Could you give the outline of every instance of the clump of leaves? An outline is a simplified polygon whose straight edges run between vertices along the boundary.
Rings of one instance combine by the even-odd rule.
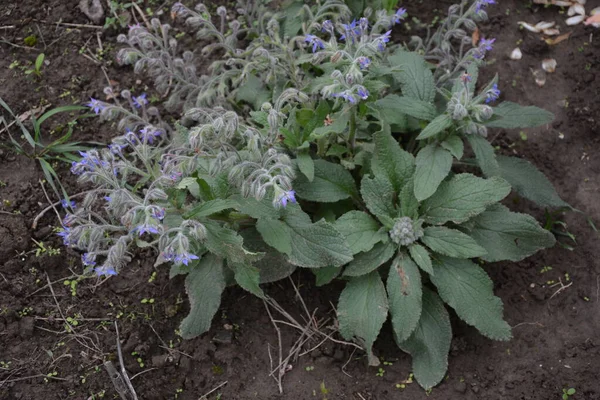
[[[122,132],[108,148],[89,151],[71,170],[95,187],[76,210],[64,219],[64,244],[86,251],[81,258],[88,272],[102,276],[115,275],[129,264],[132,247],[157,249],[156,266],[171,263],[170,276],[185,275],[191,310],[180,326],[183,338],[197,337],[209,329],[226,286],[236,284],[259,297],[265,296],[260,284],[286,278],[298,267],[312,269],[320,286],[337,278],[347,281],[337,307],[341,335],[362,345],[373,364],[377,364],[371,348],[389,315],[398,346],[412,356],[415,379],[427,390],[440,382],[445,375],[452,333],[446,303],[463,320],[491,339],[509,340],[512,332],[502,316],[502,305],[481,262],[518,261],[556,243],[554,236],[529,215],[512,212],[500,202],[512,191],[544,207],[568,207],[542,173],[525,160],[497,155],[486,137],[489,129],[546,125],[554,117],[543,109],[506,102],[493,106],[501,95],[497,78],[477,88],[479,70],[495,40],[489,38],[472,47],[470,33],[485,16],[485,6],[494,2],[480,0],[453,5],[435,33],[408,46],[391,44],[391,28],[405,20],[408,11],[387,6],[350,23],[351,11],[342,2],[329,0],[322,5],[282,11],[243,29],[246,16],[230,22],[231,36],[225,28],[227,9],[218,8],[222,26],[215,27],[202,4],[193,11],[176,2],[172,15],[184,17],[201,38],[217,38],[200,51],[204,56],[221,47],[223,55],[205,77],[196,75],[194,53],[177,54],[176,39],[169,37],[169,26],[153,20],[151,30],[137,26],[120,39],[129,45],[118,57],[153,76],[160,92],[171,93],[167,105],[183,114],[178,124],[168,124],[144,97],[125,91],[111,104],[92,99],[89,106],[104,119],[118,119]],[[292,23],[290,17],[302,14],[301,24]],[[466,144],[475,157],[465,160]]]

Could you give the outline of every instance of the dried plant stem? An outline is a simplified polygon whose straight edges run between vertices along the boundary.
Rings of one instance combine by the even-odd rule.
[[[117,350],[119,361],[121,368],[121,374],[134,400],[139,400],[125,368],[121,347],[119,335],[118,325],[117,321],[114,321],[115,328],[116,334]]]
[[[214,392],[224,386],[229,382],[227,381],[225,381],[223,382],[208,392],[201,396],[200,397],[198,400],[206,400],[208,395],[212,394]]]

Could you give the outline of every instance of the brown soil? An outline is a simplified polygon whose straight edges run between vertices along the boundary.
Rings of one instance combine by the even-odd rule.
[[[3,202],[0,222],[0,399],[82,399],[119,398],[101,363],[106,360],[116,361],[116,336],[112,321],[117,320],[126,364],[140,399],[196,399],[224,382],[228,382],[207,397],[211,399],[557,399],[561,397],[563,388],[576,388],[574,399],[600,399],[600,241],[581,214],[571,213],[562,217],[578,241],[573,252],[558,246],[519,263],[499,263],[486,266],[505,305],[505,318],[514,328],[514,339],[507,343],[490,341],[454,318],[454,334],[447,379],[427,396],[415,382],[401,389],[396,386],[410,375],[410,358],[395,348],[389,325],[385,326],[375,348],[378,355],[393,364],[384,366],[384,374],[367,366],[363,353],[329,342],[295,362],[283,381],[283,395],[270,375],[269,345],[273,354],[277,353],[277,337],[261,301],[238,289],[228,289],[211,331],[197,339],[182,342],[175,332],[187,309],[181,278],[169,281],[166,269],[158,268],[152,281],[152,254],[139,254],[123,274],[100,285],[96,280],[80,280],[74,297],[65,281],[81,271],[78,256],[62,247],[52,230],[58,223],[52,211],[43,217],[35,230],[31,228],[33,219],[49,203],[40,188],[41,171],[34,161],[0,150],[0,198]],[[486,68],[483,79],[500,74],[501,99],[539,106],[554,112],[557,118],[549,127],[525,130],[526,138],[518,131],[497,131],[496,146],[533,162],[551,179],[564,199],[596,221],[600,221],[598,136],[600,43],[599,30],[581,25],[567,28],[557,8],[527,7],[528,1],[507,0],[492,8],[490,22],[480,27],[485,37],[497,37],[493,64]],[[48,101],[54,106],[83,102],[91,96],[101,97],[106,80],[101,68],[124,89],[147,90],[130,69],[114,66],[116,32],[51,25],[44,22],[90,23],[77,7],[77,0],[4,0],[0,12],[0,95],[18,115]],[[341,287],[315,288],[311,274],[297,273],[293,277],[310,310],[318,309],[317,316],[329,319]],[[549,47],[537,35],[517,28],[518,21],[557,20],[563,32],[573,32],[568,41]],[[288,282],[266,285],[266,290],[293,314],[300,315],[302,308]],[[73,139],[105,141],[112,135],[111,126],[87,119],[80,124]],[[403,1],[411,14],[428,21],[439,10],[447,10],[448,0],[427,2]],[[26,76],[18,67],[9,69],[10,63],[32,61],[43,51],[47,61],[40,81]],[[556,58],[559,67],[542,88],[536,85],[530,70],[539,68],[543,58]],[[79,54],[84,45],[96,54],[98,31],[105,54],[96,62]],[[543,210],[515,197],[513,207],[544,218]],[[62,250],[60,255],[37,254],[34,240]],[[72,192],[80,191],[67,168],[60,167],[61,177]],[[284,351],[299,335],[292,329],[282,329]],[[523,60],[509,61],[509,52],[522,40]],[[62,315],[76,319],[75,334],[67,332]],[[39,40],[34,48],[25,48],[23,39],[33,33]],[[223,326],[235,326],[231,342]],[[588,0],[587,10],[600,6],[600,1]],[[563,291],[551,283],[560,281],[567,286]],[[154,299],[154,303],[142,303],[142,299]],[[7,143],[5,131],[0,140]]]

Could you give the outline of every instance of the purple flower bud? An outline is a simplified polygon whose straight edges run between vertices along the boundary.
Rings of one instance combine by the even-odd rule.
[[[486,93],[486,98],[485,103],[488,104],[493,101],[497,100],[499,97],[501,92],[498,88],[498,84],[494,84],[492,88]]]
[[[70,243],[69,236],[71,232],[69,227],[63,227],[63,228],[59,233],[58,231],[57,235],[63,238],[63,244],[66,246],[70,246]]]
[[[94,111],[94,113],[98,115],[105,107],[103,103],[100,101],[96,99],[92,98],[90,98],[90,102],[86,104],[86,105]]]
[[[334,27],[333,23],[329,20],[325,20],[322,24],[322,31],[325,32],[332,34],[334,33]]]
[[[88,266],[92,266],[96,265],[96,261],[95,260],[96,256],[93,254],[88,253],[84,253],[82,256],[82,261],[83,265]]]
[[[151,216],[154,218],[158,220],[163,220],[165,216],[165,210],[162,208],[157,207],[153,207],[151,212]]]
[[[371,63],[371,61],[368,57],[360,56],[362,57],[358,57],[356,60],[360,68],[364,70],[364,69],[368,68]]]
[[[140,108],[148,104],[148,100],[146,99],[147,95],[144,93],[137,97],[132,97],[133,103],[136,108]]]
[[[62,207],[65,208],[69,208],[69,207],[73,209],[77,206],[76,205],[75,201],[71,200],[72,201],[67,201],[66,199],[62,199],[61,202]]]
[[[368,98],[369,94],[368,90],[367,89],[363,87],[359,87],[357,91],[357,93],[362,100],[366,100]]]

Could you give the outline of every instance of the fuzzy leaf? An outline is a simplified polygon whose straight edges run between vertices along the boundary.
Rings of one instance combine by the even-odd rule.
[[[331,115],[331,120],[332,118],[333,122],[330,126],[325,125],[318,127],[312,131],[310,137],[314,139],[322,138],[331,134],[336,134],[344,132],[346,129],[350,120],[350,112],[346,111],[342,111]]]
[[[446,373],[448,365],[448,357],[452,336],[450,321],[448,313],[439,297],[432,291],[424,287],[422,299],[422,311],[417,327],[407,340],[403,342],[396,340],[399,347],[412,356],[412,365],[415,378],[424,389],[430,389],[442,381]]]
[[[442,147],[447,150],[458,160],[462,159],[464,152],[464,146],[463,141],[460,136],[453,135],[445,139],[441,144]],[[469,135],[472,136],[474,135]]]
[[[509,129],[535,127],[547,124],[553,121],[554,115],[548,111],[534,106],[522,106],[516,103],[510,102],[502,102],[500,105],[494,108],[494,114],[492,118],[484,124],[488,127]]]
[[[369,211],[375,215],[386,227],[391,228],[393,224],[393,220],[397,213],[393,203],[393,188],[390,182],[383,178],[370,178],[366,175],[361,182],[361,194]]]
[[[451,127],[453,123],[452,118],[446,114],[442,114],[438,116],[427,125],[416,138],[417,140],[421,140],[429,138],[438,134]]]
[[[345,269],[343,275],[346,276],[359,276],[367,274],[375,270],[393,257],[396,250],[394,244],[390,241],[383,243],[377,243],[370,251],[358,254],[348,265]]]
[[[210,200],[199,204],[187,213],[185,216],[186,219],[195,218],[199,218],[209,216],[218,213],[227,209],[235,208],[239,205],[236,201],[228,199],[216,199],[214,200]]]
[[[399,126],[402,131],[406,130],[408,122],[407,115],[399,112],[395,104],[391,99],[384,98],[368,104],[369,108],[373,111],[370,114],[385,124]]]
[[[369,251],[376,243],[387,239],[387,235],[380,231],[380,224],[367,213],[358,211],[350,211],[337,219],[334,225],[337,230],[345,237],[347,243],[353,254],[357,254],[361,252]]]
[[[494,149],[487,139],[482,137],[479,135],[467,135],[467,138],[472,149],[475,154],[478,163],[484,175],[488,177],[499,175],[499,168]]]
[[[234,200],[238,203],[238,208],[241,212],[250,216],[250,217],[258,219],[263,218],[270,218],[275,219],[279,218],[281,214],[281,210],[273,207],[272,201],[266,198],[260,201],[259,201],[252,197],[244,197],[240,195],[235,195],[230,198]]]
[[[302,175],[298,175],[293,184],[296,193],[300,198],[311,201],[320,202],[334,202],[351,197],[359,197],[354,180],[351,174],[341,165],[328,162],[324,160],[314,160],[314,178],[312,182],[308,180],[306,176]]]
[[[319,268],[332,266],[337,267],[344,265],[352,260],[352,252],[341,233],[335,229],[333,225],[323,220],[313,223],[302,216],[303,212],[300,216],[292,214],[285,214],[284,221],[290,230],[292,249],[289,262],[300,267],[313,268]]]
[[[527,161],[519,158],[514,157],[498,156],[497,160],[499,167],[499,175],[510,183],[513,189],[522,196],[532,201],[541,206],[548,207],[570,207],[568,203],[564,202],[560,197],[552,184],[544,174],[537,169],[534,165]]]
[[[440,226],[432,226],[424,228],[424,235],[421,239],[422,242],[435,252],[446,256],[458,258],[470,258],[483,256],[487,253],[485,249],[479,245],[473,238],[459,231]]]
[[[323,267],[325,268],[320,268],[312,270],[316,277],[316,287],[320,287],[330,283],[341,273],[342,267]]]
[[[291,275],[298,267],[289,263],[283,254],[277,251],[273,251],[264,241],[256,229],[252,228],[248,228],[239,232],[243,238],[245,246],[250,250],[254,252],[265,252],[264,257],[253,263],[254,267],[258,268],[260,276],[260,284],[274,282],[283,279]]]
[[[223,271],[223,260],[212,254],[207,254],[199,260],[198,265],[191,269],[185,280],[185,286],[190,302],[190,312],[181,323],[180,329],[182,338],[189,339],[199,336],[210,329],[212,319],[220,306],[222,292],[225,288],[225,281]]]
[[[375,133],[373,137],[375,148],[372,164],[373,176],[387,179],[391,184],[395,192],[399,194],[402,188],[413,174],[415,161],[413,156],[402,149],[399,144],[392,136],[388,125],[385,125],[383,130]]]
[[[433,224],[442,224],[449,221],[456,223],[461,223],[483,212],[488,206],[501,200],[509,194],[511,189],[509,183],[499,177],[494,177],[487,179],[480,178],[470,174],[458,174],[441,184],[434,196],[426,200],[421,206],[421,210],[426,222]]]
[[[281,253],[289,255],[291,254],[292,247],[291,242],[291,237],[289,229],[287,225],[281,221],[268,218],[262,218],[257,221],[256,226],[257,231],[261,234],[264,241],[270,246],[274,248]]]
[[[487,261],[492,262],[504,260],[519,261],[533,254],[541,249],[551,247],[555,244],[556,239],[552,233],[542,228],[536,220],[529,215],[511,212],[508,208],[497,203],[467,223],[469,235],[488,252],[482,258]]]
[[[408,115],[421,120],[432,121],[437,115],[435,106],[433,104],[411,98],[390,94],[374,103],[375,108],[388,111],[384,114],[382,111],[382,115],[385,119],[383,120],[388,124],[392,123],[386,118],[388,113],[396,114],[400,113]],[[391,117],[391,121],[393,121],[395,117]]]
[[[434,273],[431,259],[428,251],[424,247],[417,243],[415,243],[409,246],[409,251],[410,255],[417,265],[424,271],[431,275]]]
[[[212,221],[204,221],[203,225],[205,226],[207,235],[204,244],[211,253],[216,254],[226,259],[233,264],[248,264],[261,258],[262,254],[249,252],[243,248],[243,238],[235,231],[221,226],[217,223]]]
[[[431,280],[436,287],[441,298],[454,309],[459,317],[469,324],[477,328],[483,335],[496,340],[508,340],[512,337],[511,328],[503,319],[503,307],[501,299],[493,295],[493,284],[491,280],[483,269],[469,260],[465,260],[441,256],[434,262],[435,275],[431,276]]]
[[[415,263],[406,255],[399,254],[392,264],[388,275],[387,284],[387,290],[390,307],[391,320],[395,336],[398,341],[402,342],[408,339],[417,326],[419,321],[422,309],[422,288],[420,271]]]
[[[234,278],[238,285],[247,291],[251,293],[260,298],[264,298],[264,293],[259,285],[260,281],[260,272],[258,268],[254,266],[248,265],[234,264],[230,264],[230,265],[234,272]]]
[[[419,203],[414,194],[414,181],[412,178],[404,187],[401,192],[399,197],[401,212],[401,216],[409,217],[416,220],[419,216],[418,211],[419,207]]]
[[[298,167],[302,173],[306,177],[309,182],[312,182],[314,178],[315,170],[314,162],[308,153],[304,152],[299,152],[297,158]]]
[[[378,273],[373,271],[373,273],[352,279],[348,283],[340,295],[337,312],[339,324],[339,330],[341,334],[346,340],[350,340],[354,337],[362,341],[369,356],[372,356],[372,347],[387,317],[388,307],[388,301],[383,283]]]
[[[414,193],[417,200],[422,201],[432,196],[436,191],[438,187],[450,171],[452,164],[452,156],[450,152],[436,145],[428,145],[419,152],[416,158],[416,169],[414,179]]]
[[[414,52],[399,51],[389,57],[390,64],[396,67],[401,66],[401,71],[396,76],[400,82],[402,87],[402,91],[404,95],[410,98],[423,101],[428,103],[432,103],[435,97],[435,83],[433,75],[422,56]]]

